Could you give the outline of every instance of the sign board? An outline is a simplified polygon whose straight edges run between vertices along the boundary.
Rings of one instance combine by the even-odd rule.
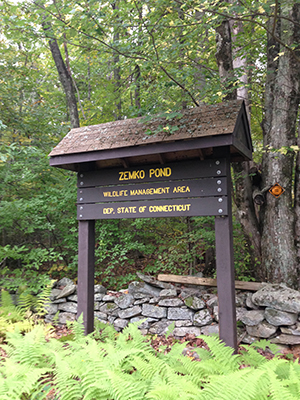
[[[172,163],[165,165],[149,165],[137,168],[124,169],[113,168],[104,172],[100,170],[78,174],[78,196],[77,219],[82,220],[128,218],[147,218],[152,217],[228,215],[226,165],[226,159],[214,159],[202,161],[197,160]]]

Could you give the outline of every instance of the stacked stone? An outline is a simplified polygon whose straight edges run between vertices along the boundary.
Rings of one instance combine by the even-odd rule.
[[[94,317],[105,323],[111,323],[119,332],[131,322],[140,322],[139,327],[144,335],[148,333],[162,335],[166,333],[170,325],[174,325],[173,336],[182,337],[189,333],[197,336],[201,334],[207,335],[219,332],[218,300],[217,295],[209,292],[202,287],[182,288],[168,283],[160,282],[149,276],[138,274],[142,282],[132,282],[127,289],[118,292],[108,291],[101,285],[95,285],[94,310]],[[241,321],[243,326],[239,331],[240,340],[245,343],[250,343],[261,338],[266,338],[277,344],[300,344],[300,323],[298,319],[300,311],[300,293],[281,285],[267,285],[255,293],[240,293],[236,295],[237,321]],[[47,309],[48,313],[45,318],[46,322],[52,322],[55,315],[59,324],[65,324],[67,320],[75,320],[77,311],[77,300],[76,287],[70,279],[64,278],[58,282],[52,291]]]
[[[264,338],[268,339],[273,343],[285,345],[291,345],[300,344],[300,324],[299,320],[300,306],[300,292],[289,288],[284,285],[270,285],[268,284],[252,295],[248,294],[246,304],[249,309],[241,316],[241,320],[246,327],[246,334],[242,341],[246,343],[251,343],[260,338]]]

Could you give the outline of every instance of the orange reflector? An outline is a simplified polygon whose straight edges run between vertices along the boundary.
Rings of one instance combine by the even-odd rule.
[[[276,198],[280,197],[284,192],[285,191],[283,187],[282,187],[277,183],[275,183],[269,190],[270,193]]]

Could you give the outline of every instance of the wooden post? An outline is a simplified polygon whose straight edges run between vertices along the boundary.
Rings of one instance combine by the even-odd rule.
[[[78,305],[77,318],[83,313],[83,318],[85,330],[85,334],[91,333],[94,328],[94,287],[95,241],[95,223],[94,219],[89,221],[79,221],[78,250]]]
[[[229,148],[218,149],[218,153],[213,155],[217,157],[221,155],[227,157],[228,161],[226,174],[227,178],[228,212],[228,216],[215,217],[215,233],[216,255],[217,277],[218,300],[219,314],[219,338],[236,351],[237,351],[237,335],[236,316],[235,293],[234,271],[233,248],[232,204],[231,203],[231,182],[230,157]]]

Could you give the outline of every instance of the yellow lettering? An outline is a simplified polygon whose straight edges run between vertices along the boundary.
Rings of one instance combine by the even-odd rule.
[[[191,204],[180,204],[178,205],[170,205],[154,206],[150,206],[149,208],[149,212],[155,212],[153,213],[160,212],[171,212],[173,211],[178,212],[185,211],[189,211]]]
[[[145,177],[145,171],[143,170],[138,170],[136,171],[123,171],[119,172],[119,180],[129,180],[144,179]]]
[[[152,176],[159,177],[164,177],[162,176],[168,177],[170,176],[172,172],[170,167],[164,167],[166,168],[162,168],[150,169],[149,172],[149,177],[151,178]]]
[[[109,214],[112,214],[114,212],[114,208],[103,208],[103,214],[107,214],[105,215]]]

